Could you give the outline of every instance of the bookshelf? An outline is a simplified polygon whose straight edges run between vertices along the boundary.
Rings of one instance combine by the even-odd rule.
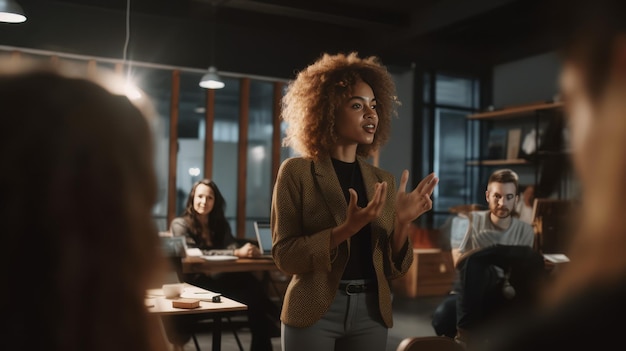
[[[538,103],[519,106],[515,106],[507,108],[491,111],[473,114],[466,117],[470,120],[495,119],[506,118],[524,117],[527,118],[534,115],[539,111],[562,109],[564,103],[560,102],[550,102],[546,103]]]
[[[466,172],[471,184],[470,202],[479,202],[483,200],[487,179],[494,170],[500,168],[510,168],[520,174],[520,185],[540,184],[542,171],[551,158],[565,156],[563,141],[563,102],[543,102],[505,108],[468,115],[467,120],[470,139],[466,153]]]

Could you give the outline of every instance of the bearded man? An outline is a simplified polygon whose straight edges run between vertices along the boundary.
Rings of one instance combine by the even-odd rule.
[[[516,204],[519,199],[518,192],[519,176],[510,169],[500,169],[493,172],[490,176],[485,194],[489,209],[482,211],[474,211],[459,215],[453,219],[451,238],[452,258],[456,266],[462,258],[476,251],[495,245],[524,246],[533,247],[535,238],[534,231],[531,225],[520,220],[513,215]],[[460,290],[459,278],[457,273],[457,278],[450,293],[440,304],[433,313],[432,325],[437,335],[452,337],[457,336],[457,302]]]

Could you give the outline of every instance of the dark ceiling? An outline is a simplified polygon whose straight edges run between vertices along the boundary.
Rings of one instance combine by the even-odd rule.
[[[130,27],[127,58],[137,61],[203,69],[213,62],[221,71],[290,79],[295,72],[315,60],[322,52],[358,51],[363,55],[379,55],[384,63],[392,67],[409,67],[414,64],[423,67],[469,72],[487,69],[497,64],[552,50],[550,35],[551,18],[543,0],[532,0],[312,0],[129,0],[17,0],[28,14],[28,21],[22,24],[0,25],[0,45],[29,48],[99,57],[122,59],[126,34],[126,6],[130,6]]]

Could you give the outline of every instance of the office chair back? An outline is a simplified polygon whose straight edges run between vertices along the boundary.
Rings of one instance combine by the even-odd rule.
[[[469,331],[493,321],[499,316],[509,315],[514,312],[523,310],[535,303],[539,295],[540,287],[546,275],[543,256],[528,246],[500,245],[494,245],[471,254],[457,263],[460,279],[460,292],[457,302],[457,327]]]

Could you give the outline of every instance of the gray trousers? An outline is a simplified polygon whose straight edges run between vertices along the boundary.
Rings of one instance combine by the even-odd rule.
[[[377,292],[368,292],[349,295],[344,291],[338,291],[328,311],[320,320],[310,327],[299,328],[281,324],[281,337],[282,351],[382,351],[386,349],[388,330],[381,318],[379,310]]]

